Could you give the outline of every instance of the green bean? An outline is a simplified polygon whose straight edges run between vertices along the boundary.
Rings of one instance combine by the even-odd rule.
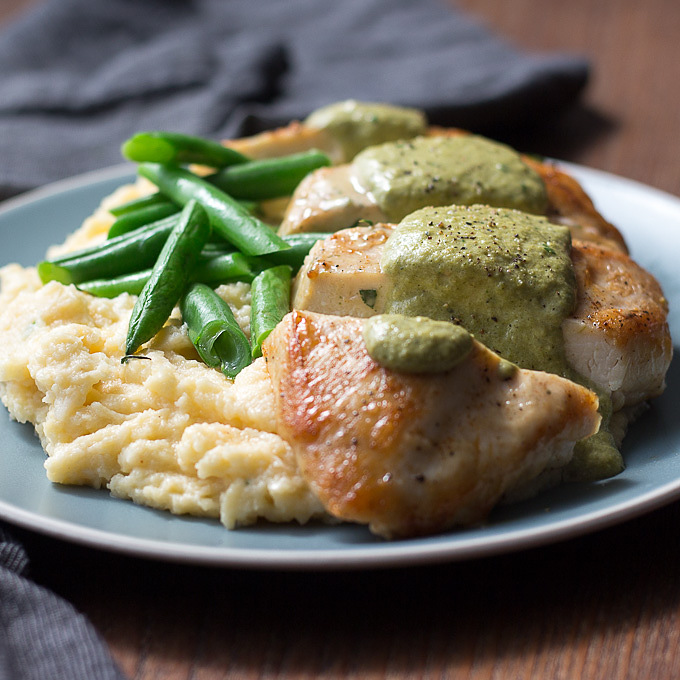
[[[237,282],[245,282],[250,283],[261,270],[264,264],[259,260],[245,256],[238,252],[224,253],[211,253],[207,257],[204,250],[194,268],[191,278],[193,281],[205,283],[213,287],[223,284]],[[145,269],[140,271],[108,279],[96,279],[78,284],[78,289],[97,297],[112,298],[124,293],[132,295],[139,295],[151,274],[152,269]]]
[[[248,161],[247,157],[234,150],[214,141],[181,133],[162,131],[150,131],[137,133],[122,145],[122,154],[131,161],[142,162],[150,162],[166,164],[179,164],[196,163],[216,168],[220,168]]]
[[[149,208],[153,206],[175,206],[175,210],[179,211],[175,204],[159,192],[138,199],[134,199],[118,206],[109,209],[109,212],[116,217],[121,217],[128,214],[136,212],[144,208]],[[254,213],[258,210],[258,202],[254,200],[238,199],[238,203],[249,212]],[[209,180],[212,176],[210,175],[205,178]]]
[[[147,226],[154,223],[153,219],[155,215],[149,206],[149,212],[145,214],[139,211],[139,220],[133,219],[127,220],[128,217],[133,217],[132,213],[123,216],[113,224],[109,230],[107,238],[114,238],[123,234],[128,234],[143,226]],[[173,212],[167,210],[168,217],[173,220],[173,225],[179,219],[180,209],[172,201],[167,201],[165,206],[173,206]],[[247,210],[254,213],[258,204],[248,201],[237,201]],[[223,238],[215,237],[222,246],[227,246]],[[158,222],[167,218],[163,218],[154,220]],[[163,214],[160,210],[157,214]],[[145,222],[146,218],[150,221]]]
[[[231,196],[238,199],[263,200],[291,195],[301,180],[313,170],[323,166],[329,166],[331,162],[327,155],[317,150],[312,150],[281,157],[256,160],[226,168],[208,177],[210,182]]]
[[[170,204],[171,202],[164,196],[157,192],[149,195],[134,199],[109,209],[109,212],[116,217],[117,217],[148,207],[161,204]]]
[[[179,208],[173,203],[169,201],[165,203],[149,206],[140,209],[136,211],[127,213],[116,220],[110,228],[108,234],[107,238],[111,239],[122,234],[132,231],[140,227],[170,216],[179,213]]]
[[[75,283],[79,289],[96,296],[112,298],[122,293],[138,295],[151,272],[150,268],[180,216],[171,216],[152,225],[92,247],[38,264],[38,272],[44,284],[53,279],[65,284]],[[261,258],[254,258],[233,252],[233,248],[225,242],[205,243],[192,279],[213,285],[237,281],[252,282],[253,278],[262,270],[275,265],[289,264],[295,274],[315,241],[328,237],[327,233],[301,233],[287,235],[282,238],[290,245],[290,249]]]
[[[152,270],[151,268],[109,279],[95,279],[78,284],[77,288],[94,296],[108,298],[114,298],[124,293],[132,295],[139,295],[147,282],[151,275]]]
[[[43,261],[38,264],[38,273],[43,284],[54,279],[64,284],[77,284],[94,279],[115,277],[150,267],[154,264],[163,246],[177,221],[174,217],[170,217],[132,232],[84,249],[56,258]]]
[[[290,310],[291,268],[286,264],[263,270],[253,281],[251,291],[251,317],[250,321],[251,335],[251,347],[252,357],[256,358],[262,355],[261,345],[275,327]]]
[[[202,248],[211,232],[207,216],[201,206],[194,201],[189,201],[182,212],[181,218],[170,234],[154,266],[148,280],[136,301],[131,315],[126,342],[125,356],[133,355],[142,344],[148,341],[161,329],[182,295]]]
[[[158,207],[163,206],[167,208],[170,206],[175,206],[175,211],[179,212],[179,208],[169,199],[159,192],[157,192],[146,197],[140,198],[110,209],[109,212],[114,216],[119,217],[140,211],[145,208]],[[257,201],[242,199],[238,199],[238,203],[247,211],[254,213],[258,210],[259,205]],[[211,176],[205,178],[209,180]]]
[[[239,199],[238,198],[236,202],[245,210],[253,215],[257,214],[259,210],[259,203],[254,200]]]
[[[244,260],[252,270],[258,272],[275,265],[288,264],[296,274],[302,265],[306,256],[317,241],[328,237],[329,233],[316,233],[309,232],[285,235],[282,238],[291,248],[257,258],[244,256]],[[224,242],[217,243],[206,243],[201,254],[203,259],[209,256],[225,255],[233,252],[233,247]]]
[[[194,282],[180,299],[180,308],[183,320],[187,325],[189,337],[202,359],[208,366],[217,367],[229,378],[233,378],[246,366],[251,362],[250,346],[247,338],[236,321],[228,304],[207,285]]]
[[[219,241],[210,241],[206,243],[202,251],[202,257],[206,258],[235,252],[234,246],[220,239]]]
[[[232,252],[201,259],[194,270],[193,280],[208,284],[214,287],[223,283],[242,281],[250,283],[262,269],[264,265],[260,260],[236,252]]]
[[[263,255],[289,248],[288,244],[275,234],[272,229],[244,209],[237,201],[203,179],[190,172],[179,168],[151,163],[144,163],[139,166],[139,173],[157,185],[160,191],[168,196],[174,201],[182,205],[193,199],[200,203],[207,213],[213,231],[235,246],[246,255]]]

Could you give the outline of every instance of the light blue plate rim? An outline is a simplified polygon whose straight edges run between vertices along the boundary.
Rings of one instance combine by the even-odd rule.
[[[239,568],[320,570],[391,567],[471,559],[549,544],[612,526],[677,500],[680,496],[680,419],[675,415],[680,398],[680,371],[675,360],[669,373],[667,390],[632,428],[623,446],[628,469],[617,478],[593,484],[563,486],[519,504],[497,508],[486,525],[425,538],[388,542],[372,537],[364,527],[351,525],[327,526],[314,523],[304,526],[260,524],[228,532],[217,521],[175,516],[112,498],[106,491],[53,485],[46,479],[43,468],[44,454],[30,427],[10,421],[6,412],[0,414],[0,519],[63,540],[134,556],[187,563]],[[680,275],[674,254],[680,252],[680,199],[644,184],[573,164],[558,163],[579,180],[602,213],[624,232],[634,258],[658,277],[671,304],[669,322],[674,339],[680,337],[680,323],[675,305],[680,303]],[[60,241],[94,210],[100,200],[118,186],[134,179],[134,167],[124,164],[58,182],[0,203],[0,234],[3,265],[15,260],[27,266],[39,260],[49,245]]]

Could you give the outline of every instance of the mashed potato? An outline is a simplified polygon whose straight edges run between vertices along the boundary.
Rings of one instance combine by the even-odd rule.
[[[42,287],[35,269],[9,265],[0,270],[0,397],[14,419],[32,423],[48,456],[45,465],[48,478],[55,483],[106,487],[116,496],[175,513],[217,517],[227,528],[253,523],[259,518],[280,522],[297,521],[302,523],[325,513],[300,474],[290,447],[276,432],[273,392],[263,359],[258,359],[233,382],[200,361],[176,313],[144,352],[150,358],[121,362],[129,318],[135,298],[126,294],[112,300],[92,296],[53,281]],[[62,245],[50,248],[50,256],[79,248],[104,238],[113,218],[105,207],[134,198],[147,190],[142,183],[121,188]],[[248,333],[250,285],[239,283],[219,287],[218,293],[229,303],[243,329]]]

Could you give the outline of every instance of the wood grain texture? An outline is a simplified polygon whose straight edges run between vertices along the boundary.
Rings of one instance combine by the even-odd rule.
[[[528,51],[560,51],[584,56],[592,62],[591,79],[582,104],[547,126],[525,132],[515,140],[527,150],[573,161],[626,176],[678,195],[680,191],[680,164],[677,158],[677,141],[680,134],[680,55],[680,5],[673,0],[571,0],[567,2],[532,0],[458,0],[454,4],[468,11],[516,45]]]
[[[669,680],[680,677],[680,503],[628,522],[575,540],[494,558],[420,568],[329,573],[261,572],[171,565],[89,550],[17,529],[31,556],[34,578],[63,595],[92,620],[130,680],[303,679],[310,678],[504,680]],[[525,49],[569,51],[585,55],[593,62],[593,76],[582,103],[557,120],[513,135],[511,141],[522,148],[611,171],[680,195],[680,53],[680,4],[675,0],[458,0],[458,4]],[[0,0],[0,19],[7,17],[27,2]]]
[[[494,558],[422,568],[336,573],[278,573],[237,571],[162,564],[101,553],[26,534],[21,536],[34,560],[34,577],[55,589],[90,617],[128,676],[135,679],[210,680],[214,678],[462,678],[471,680],[542,679],[673,679],[680,671],[679,622],[680,592],[680,553],[677,536],[680,508],[676,505],[606,531],[552,546]]]
[[[41,0],[0,0],[0,25],[10,21],[18,17],[32,6],[38,4]]]

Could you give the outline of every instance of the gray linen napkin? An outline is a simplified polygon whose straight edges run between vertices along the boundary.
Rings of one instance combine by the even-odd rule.
[[[0,680],[123,680],[123,676],[117,668],[105,647],[88,621],[67,602],[27,578],[28,558],[22,546],[16,542],[0,526]]]
[[[115,0],[49,0],[0,34],[0,199],[59,178],[121,162],[119,143],[137,130],[162,128],[216,137],[246,134],[304,116],[321,105],[347,98],[424,107],[433,123],[456,125],[484,133],[543,120],[574,100],[587,80],[587,65],[582,59],[554,54],[531,55],[514,48],[441,0]]]
[[[347,98],[423,107],[433,123],[454,125],[489,133],[544,120],[573,102],[587,81],[587,64],[578,58],[556,55],[529,55],[512,47],[457,10],[434,0],[49,0],[0,33],[0,199],[69,175],[120,162],[119,143],[138,130],[163,128],[219,138],[250,133],[302,117],[321,105]],[[0,529],[0,680],[32,678],[105,680],[122,677],[88,622],[63,600],[31,582],[25,575],[26,553]]]

